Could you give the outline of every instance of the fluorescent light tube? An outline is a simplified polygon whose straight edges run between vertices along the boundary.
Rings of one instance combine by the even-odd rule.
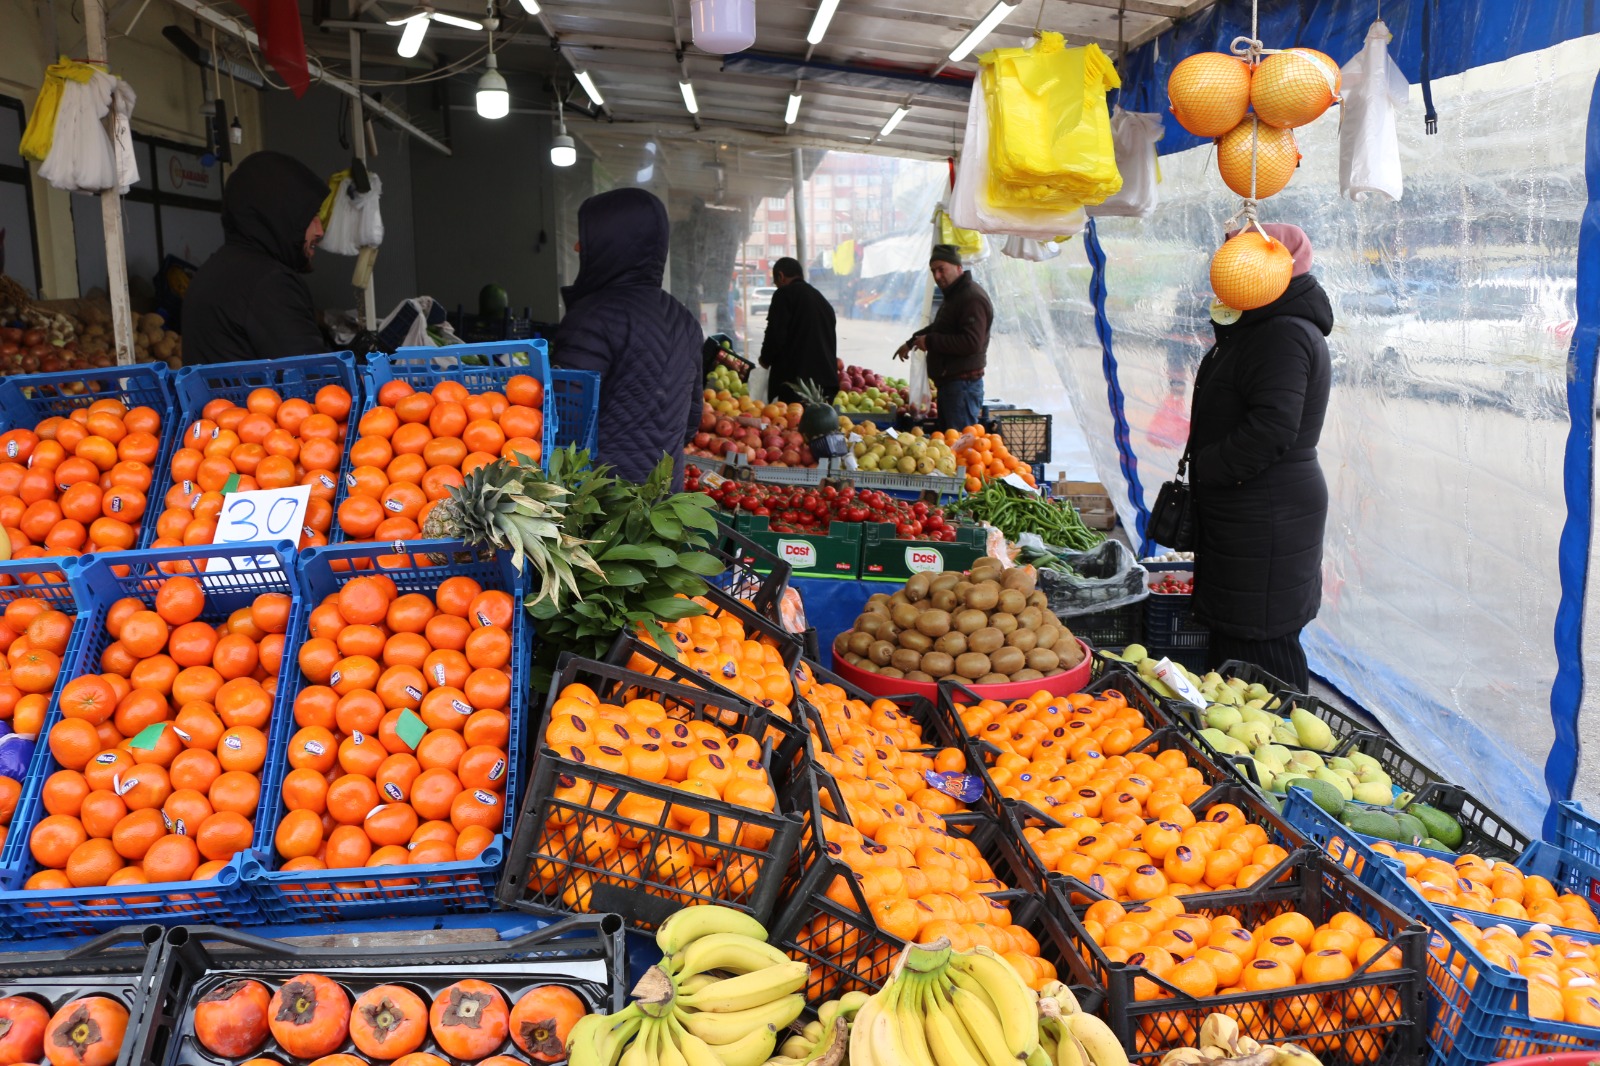
[[[812,45],[822,42],[830,23],[839,5],[839,0],[822,0],[806,37],[807,42]]]
[[[521,5],[529,16],[537,16],[541,10],[540,4],[535,0],[520,0]]]
[[[585,70],[577,70],[575,74],[576,79],[584,89],[587,95],[596,106],[604,106],[605,100],[595,85],[589,73]]]
[[[900,107],[894,112],[886,122],[880,131],[879,138],[887,137],[893,132],[909,113],[909,107]]]
[[[1000,0],[961,41],[949,55],[950,62],[961,62],[991,33],[995,30],[1018,5]]]
[[[680,88],[686,108],[691,115],[696,115],[700,112],[694,88],[691,81],[680,81]]]
[[[438,21],[444,24],[468,30],[482,30],[483,26],[480,22],[440,12],[432,12],[430,16],[433,20]]]
[[[426,14],[421,14],[405,21],[405,27],[397,47],[398,55],[405,58],[415,57],[419,52],[427,31],[430,20]]]
[[[802,94],[789,94],[787,106],[784,120],[786,125],[792,125],[797,119],[802,99]]]

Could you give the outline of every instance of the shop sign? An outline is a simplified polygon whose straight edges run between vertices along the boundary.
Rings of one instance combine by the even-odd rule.
[[[156,173],[159,189],[164,192],[211,200],[220,200],[222,191],[222,176],[217,166],[205,167],[198,155],[157,146],[156,151]]]
[[[944,568],[942,553],[935,549],[923,546],[907,548],[905,556],[907,569],[912,573],[935,572],[942,572]]]
[[[817,564],[817,555],[815,545],[808,541],[780,539],[777,544],[780,557],[791,565],[792,569],[805,569],[814,568]]]

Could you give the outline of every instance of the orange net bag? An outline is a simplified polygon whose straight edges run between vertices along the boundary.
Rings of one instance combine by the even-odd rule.
[[[1197,136],[1212,138],[1222,136],[1244,119],[1250,102],[1251,70],[1243,60],[1225,53],[1207,52],[1189,56],[1177,64],[1169,77],[1168,89],[1172,114],[1188,132]]]
[[[1215,254],[1210,264],[1210,281],[1216,297],[1229,307],[1241,311],[1253,310],[1271,303],[1285,292],[1292,277],[1293,258],[1285,246],[1254,228],[1247,228],[1226,242]]]
[[[1341,76],[1338,65],[1327,55],[1312,49],[1294,48],[1267,56],[1256,69],[1251,82],[1250,101],[1261,121],[1270,126],[1289,129],[1305,125],[1320,117],[1338,98]]]
[[[1275,195],[1285,187],[1295,172],[1301,157],[1292,131],[1269,126],[1250,116],[1218,140],[1217,164],[1223,180],[1232,191],[1241,197],[1263,199]],[[1255,192],[1251,188],[1252,148],[1256,148]]]

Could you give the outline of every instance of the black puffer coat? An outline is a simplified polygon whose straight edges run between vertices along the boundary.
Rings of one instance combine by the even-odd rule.
[[[184,362],[191,365],[304,355],[327,351],[330,346],[318,326],[310,290],[302,275],[311,269],[303,250],[306,230],[328,194],[327,184],[308,167],[290,156],[263,150],[244,159],[225,182],[222,217],[226,242],[200,268],[185,294],[182,316]]]
[[[699,429],[703,385],[701,350],[704,337],[696,317],[661,287],[668,253],[669,225],[666,209],[658,198],[643,189],[623,188],[589,198],[579,209],[580,272],[573,285],[562,289],[567,311],[555,334],[550,362],[560,367],[598,372],[602,375],[598,443],[599,460],[616,468],[617,476],[643,483],[665,453],[676,457],[675,487],[683,486],[683,448]]]
[[[789,385],[808,380],[816,384],[829,402],[839,390],[837,351],[836,314],[825,296],[803,279],[795,279],[776,289],[771,300],[759,362],[771,371],[768,392],[773,401],[783,403],[801,402],[801,397]]]
[[[1198,529],[1195,604],[1196,619],[1239,639],[1267,640],[1296,631],[1317,616],[1321,599],[1321,562],[1328,493],[1316,451],[1329,398],[1331,367],[1326,340],[1334,322],[1330,300],[1313,275],[1294,278],[1285,294],[1271,305],[1244,313],[1235,324],[1215,326],[1216,346],[1203,362],[1196,380],[1190,427],[1191,477]]]

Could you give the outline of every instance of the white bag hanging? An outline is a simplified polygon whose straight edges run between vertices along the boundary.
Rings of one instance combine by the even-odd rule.
[[[349,256],[359,255],[362,247],[380,245],[384,236],[380,210],[381,182],[376,174],[370,174],[370,190],[366,193],[359,193],[348,178],[341,182],[333,198],[333,204],[321,247],[334,254]]]
[[[118,78],[113,91],[111,104],[113,116],[112,142],[118,192],[124,196],[139,180],[138,157],[132,142],[130,121],[137,99],[132,87],[126,80]]]
[[[1396,119],[1409,100],[1409,86],[1405,77],[1386,49],[1392,34],[1380,19],[1369,28],[1363,50],[1342,69],[1343,100],[1340,110],[1340,195],[1358,202],[1376,194],[1397,201],[1403,194],[1403,178]]]
[[[1042,262],[1058,257],[1061,251],[1060,244],[1053,242],[1042,242],[1034,239],[1012,235],[1007,238],[1002,253],[1009,257],[1034,262]]]
[[[97,70],[87,83],[68,79],[63,85],[53,141],[49,154],[40,166],[39,175],[53,186],[71,192],[96,194],[117,186],[118,173],[111,140],[102,121],[109,111],[117,79]]]
[[[909,405],[915,409],[925,408],[932,399],[932,391],[928,375],[926,352],[914,347],[909,353],[908,396]]]
[[[976,80],[969,101],[969,113],[949,209],[950,218],[956,226],[989,234],[1009,234],[1045,241],[1079,232],[1086,226],[1086,217],[1082,208],[1067,212],[1057,210],[1030,212],[1009,212],[987,203],[982,191],[988,187],[989,130],[988,113],[980,78]]]
[[[1159,201],[1159,168],[1156,144],[1164,136],[1164,123],[1161,114],[1129,112],[1117,107],[1111,119],[1117,167],[1124,179],[1121,190],[1101,204],[1085,208],[1090,217],[1115,216],[1147,218],[1156,208]]]

